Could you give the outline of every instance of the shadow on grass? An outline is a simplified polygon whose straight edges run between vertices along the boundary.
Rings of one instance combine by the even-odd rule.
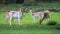
[[[46,25],[34,24],[29,24],[17,25],[12,25],[12,26],[5,24],[0,24],[0,30],[53,30],[51,29],[55,30],[57,26],[56,25],[52,26],[54,25]],[[59,24],[59,26],[60,26],[60,25]]]

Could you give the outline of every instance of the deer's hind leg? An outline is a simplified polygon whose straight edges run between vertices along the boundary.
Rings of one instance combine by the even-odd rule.
[[[6,23],[8,23],[9,17],[10,16],[6,16]]]

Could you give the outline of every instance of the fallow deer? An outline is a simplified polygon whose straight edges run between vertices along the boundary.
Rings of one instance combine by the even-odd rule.
[[[48,22],[50,18],[50,11],[48,10],[46,10],[43,15],[42,19],[40,19],[40,25],[42,23],[44,19],[47,19]]]
[[[39,17],[41,19],[43,15],[44,14],[40,11],[33,12],[33,10],[31,10],[29,11],[31,16],[32,16],[34,23],[36,21],[36,17]]]
[[[20,11],[12,11],[6,12],[6,20],[10,19],[10,25],[12,25],[12,21],[15,17],[16,18],[18,19],[18,23],[20,26],[20,22],[22,17],[22,10],[21,12],[22,9],[20,7]]]

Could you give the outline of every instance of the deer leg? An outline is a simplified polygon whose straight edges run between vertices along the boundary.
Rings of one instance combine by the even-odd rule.
[[[21,17],[22,16],[18,15],[18,23],[20,26],[20,21]]]
[[[32,17],[34,22],[36,22],[35,19],[35,17]]]
[[[44,16],[44,18],[40,18],[40,25],[42,23],[45,18]]]
[[[46,21],[49,22],[50,20],[50,16],[46,16]]]
[[[12,25],[12,17],[10,17],[10,25]]]
[[[20,18],[18,18],[18,23],[20,26]]]
[[[50,20],[50,18],[47,18],[48,23]]]
[[[6,18],[6,22],[8,22],[9,17],[7,15]]]
[[[41,24],[43,20],[41,18],[40,20],[40,24]]]

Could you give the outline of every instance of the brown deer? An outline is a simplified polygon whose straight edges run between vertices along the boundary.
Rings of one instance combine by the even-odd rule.
[[[43,16],[40,20],[40,25],[42,23],[44,19],[48,19],[46,20],[49,21],[50,15],[50,11],[48,10],[46,10],[43,15]]]

